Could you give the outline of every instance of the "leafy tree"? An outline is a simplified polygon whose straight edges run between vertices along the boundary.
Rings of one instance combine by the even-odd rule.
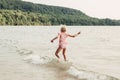
[[[0,25],[58,25],[62,24],[71,25],[120,25],[120,20],[112,20],[107,18],[105,19],[101,19],[95,18],[88,16],[84,13],[79,10],[72,9],[63,7],[51,6],[49,6],[41,4],[36,4],[28,2],[27,2],[20,0],[0,0]]]

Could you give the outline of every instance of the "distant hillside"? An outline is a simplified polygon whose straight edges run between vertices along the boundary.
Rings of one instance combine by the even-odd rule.
[[[120,25],[120,21],[116,20],[106,19],[100,19],[87,16],[86,14],[78,10],[68,8],[53,6],[49,6],[40,4],[36,4],[28,2],[26,2],[19,0],[0,0],[0,25],[58,25],[62,24],[71,25]]]
[[[0,0],[0,9],[6,9],[13,10],[11,9],[16,10],[18,10],[30,12],[35,12],[45,14],[51,14],[52,15],[57,14],[64,15],[62,14],[72,15],[76,15],[83,16],[81,15],[87,16],[85,14],[78,10],[68,8],[60,7],[49,6],[40,4],[36,4],[28,2],[26,2],[19,0]]]

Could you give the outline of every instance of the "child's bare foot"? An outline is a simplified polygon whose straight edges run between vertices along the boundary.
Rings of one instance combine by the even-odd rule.
[[[68,62],[70,60],[65,60],[63,61]]]
[[[63,60],[66,62],[68,60]]]
[[[60,59],[57,59],[57,62],[60,62]]]

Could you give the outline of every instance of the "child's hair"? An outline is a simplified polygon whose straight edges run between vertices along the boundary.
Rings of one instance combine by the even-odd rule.
[[[64,26],[62,27],[61,28],[61,32],[66,32],[66,27]]]

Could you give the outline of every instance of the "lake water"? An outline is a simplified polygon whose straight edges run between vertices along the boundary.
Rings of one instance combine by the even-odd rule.
[[[68,62],[64,62],[63,59],[61,52],[60,55],[59,53],[61,60],[62,61],[58,62],[54,54],[58,46],[58,40],[57,40],[53,43],[50,42],[51,39],[55,37],[58,33],[60,29],[60,26],[43,26],[45,27],[33,26],[28,27],[26,26],[21,26],[17,27],[13,26],[2,26],[4,27],[0,27],[0,80],[120,80],[120,27],[118,26],[68,26],[66,31],[70,34],[74,34],[78,32],[78,31],[82,31],[80,35],[74,38],[69,38],[67,39],[68,43],[66,55],[67,55]]]

